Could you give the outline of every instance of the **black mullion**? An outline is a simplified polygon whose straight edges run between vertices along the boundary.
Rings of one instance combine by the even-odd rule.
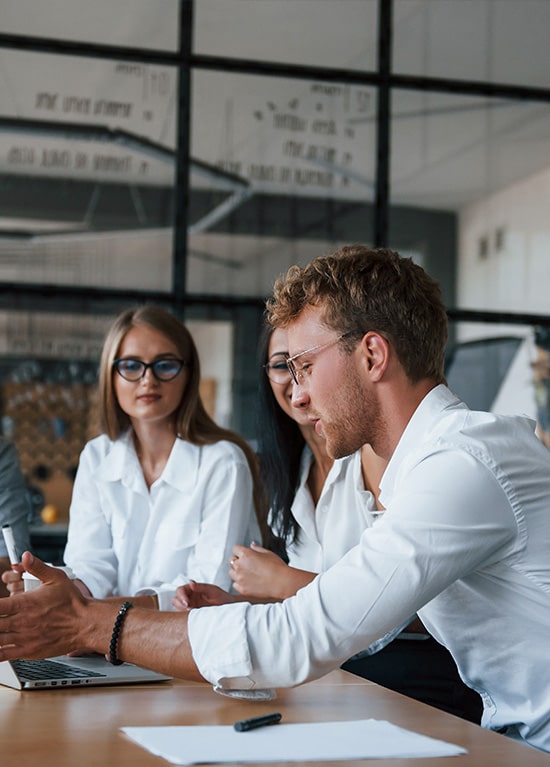
[[[380,84],[379,72],[354,70],[277,62],[260,61],[189,53],[189,63],[192,68],[233,72],[248,74],[285,77],[291,79],[321,80],[369,86],[376,86]],[[118,46],[96,43],[77,42],[5,33],[0,33],[0,49],[13,49],[84,57],[134,61],[179,67],[181,63],[181,53],[175,52]],[[543,102],[550,102],[550,88],[535,87],[512,84],[389,73],[389,88],[429,91]],[[381,0],[381,14],[390,4],[390,0]]]
[[[387,245],[388,234],[389,202],[390,136],[390,102],[391,94],[390,87],[391,59],[392,23],[392,12],[393,0],[379,0],[378,50],[378,72],[380,79],[377,96],[376,145],[375,201],[374,210],[374,246],[379,247]]]
[[[143,63],[174,66],[178,64],[178,52],[142,48],[134,46],[123,46],[98,43],[88,43],[84,41],[71,41],[59,39],[16,34],[0,33],[0,49],[25,50],[29,52],[48,53],[93,58],[103,58],[113,60],[133,61]]]
[[[172,291],[175,303],[182,315],[186,296],[187,239],[190,175],[190,135],[191,69],[188,63],[192,47],[193,17],[193,0],[180,0],[180,38],[179,42],[180,60],[178,71],[178,96],[176,154],[176,170],[174,204],[174,226],[172,268]]]

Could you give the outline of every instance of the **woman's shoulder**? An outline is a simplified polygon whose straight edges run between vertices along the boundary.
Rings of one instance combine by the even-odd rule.
[[[82,451],[81,456],[96,460],[101,459],[110,454],[113,450],[115,446],[121,442],[121,440],[112,440],[105,434],[101,434],[86,443]]]
[[[222,459],[226,461],[229,460],[238,463],[248,463],[243,449],[237,444],[228,439],[223,439],[212,443],[200,446],[200,450],[204,460],[215,460]]]

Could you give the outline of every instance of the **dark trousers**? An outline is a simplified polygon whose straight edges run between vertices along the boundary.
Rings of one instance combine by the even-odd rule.
[[[341,668],[385,687],[468,720],[479,724],[482,713],[482,704],[480,696],[461,681],[453,659],[449,652],[432,637],[425,639],[396,639],[376,654],[345,662]]]

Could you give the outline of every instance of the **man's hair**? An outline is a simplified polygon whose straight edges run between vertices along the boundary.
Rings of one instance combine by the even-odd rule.
[[[308,307],[321,307],[323,324],[339,333],[350,333],[354,339],[369,331],[375,331],[391,343],[408,378],[414,383],[426,378],[444,382],[444,358],[447,339],[447,316],[438,283],[409,258],[404,258],[394,251],[382,248],[373,249],[362,245],[348,245],[329,255],[316,258],[304,267],[293,266],[275,282],[273,295],[266,304],[268,322],[275,327],[287,327]],[[347,346],[351,350],[353,341]]]

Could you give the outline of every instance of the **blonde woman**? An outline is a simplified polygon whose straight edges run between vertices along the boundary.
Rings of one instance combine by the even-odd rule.
[[[188,329],[170,313],[158,307],[147,305],[125,311],[117,317],[107,335],[102,352],[99,379],[99,405],[102,434],[88,443],[81,454],[72,497],[65,562],[73,570],[82,593],[95,598],[129,596],[136,605],[169,610],[177,587],[191,579],[212,582],[227,590],[231,585],[226,565],[234,545],[260,537],[255,511],[260,506],[254,453],[242,437],[217,425],[206,412],[199,395],[200,367],[196,348]]]

